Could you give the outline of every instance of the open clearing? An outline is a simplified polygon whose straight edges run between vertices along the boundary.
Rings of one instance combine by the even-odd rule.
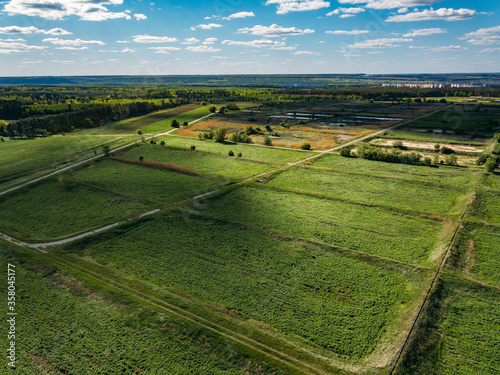
[[[440,147],[448,147],[456,152],[463,153],[480,153],[484,151],[484,149],[479,148],[471,146],[463,145],[440,143],[425,142],[407,141],[403,141],[402,146],[410,149],[430,151],[435,151],[435,145],[439,144]],[[381,139],[376,139],[370,142],[372,145],[392,147],[394,145],[394,141],[385,140]]]

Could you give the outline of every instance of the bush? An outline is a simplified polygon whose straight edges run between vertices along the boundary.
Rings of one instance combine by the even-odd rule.
[[[211,113],[215,113],[217,109],[215,106],[211,106],[210,108],[209,106],[209,112]]]
[[[152,139],[150,140],[150,144],[155,145],[156,144],[156,140]]]
[[[450,154],[445,157],[445,163],[453,166],[458,165],[457,160],[457,156],[454,154]]]
[[[205,133],[198,133],[198,138],[201,140],[205,139]]]
[[[266,125],[265,129],[266,127],[266,132],[267,130],[270,134],[272,132],[272,128],[268,125]]]
[[[238,155],[238,158],[240,158],[242,157],[242,153],[240,153],[242,152],[238,153],[237,157]]]
[[[403,150],[407,149],[406,148],[403,144],[403,141],[399,140],[394,142],[393,147]]]
[[[426,166],[431,166],[432,164],[432,159],[430,157],[426,157],[422,160],[422,164]]]
[[[190,124],[186,121],[184,121],[183,124],[184,127],[186,127]]]
[[[340,149],[340,155],[344,157],[350,157],[353,155],[351,154],[352,148],[350,147],[344,147]]]
[[[490,158],[486,161],[485,165],[486,171],[492,173],[496,168],[496,162],[492,159]]]
[[[230,139],[230,141],[235,142],[247,143],[251,143],[252,141],[245,131],[241,131],[241,132],[231,134]]]
[[[225,141],[225,137],[228,129],[226,127],[222,127],[220,128],[219,128],[213,133],[212,138],[215,142],[217,142],[221,143]]]
[[[454,150],[445,146],[442,146],[440,150],[443,155],[447,155],[454,154],[455,152]]]
[[[225,105],[226,109],[231,110],[240,110],[240,108],[236,105],[238,104],[233,103],[229,103]]]
[[[138,135],[142,135],[143,133],[141,129],[138,129],[137,132]]]
[[[171,122],[171,127],[175,128],[179,128],[180,126],[179,122],[177,121],[179,120],[173,119]]]
[[[269,137],[265,137],[263,143],[264,145],[268,146],[272,146],[272,141]]]
[[[311,146],[310,143],[306,143],[308,142],[304,143],[301,145],[301,149],[304,150],[311,150]]]
[[[441,148],[440,144],[435,144],[434,147],[435,151],[438,152],[439,152],[440,148]]]
[[[4,137],[0,137],[0,142],[5,142],[5,141]]]
[[[142,155],[140,156],[139,157],[140,162],[143,162],[144,158]]]
[[[196,148],[197,147],[193,145],[190,147],[191,151],[194,151]]]
[[[201,103],[202,106],[206,106],[209,104],[205,101],[204,101],[202,102]]]
[[[160,143],[161,146],[165,146],[165,142],[163,139]]]
[[[234,153],[231,149],[228,153],[228,154],[230,157],[234,156]]]

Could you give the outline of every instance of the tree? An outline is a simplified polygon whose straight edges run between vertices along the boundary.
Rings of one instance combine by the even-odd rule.
[[[180,126],[179,122],[177,121],[179,120],[173,119],[171,122],[171,127],[175,128],[179,128]]]
[[[138,129],[137,132],[138,135],[143,135],[143,133],[141,129]]]
[[[209,106],[209,112],[211,113],[215,113],[217,109],[215,106],[211,106],[210,108]]]
[[[223,106],[221,107],[220,108],[218,112],[220,114],[224,114],[226,110],[227,109]]]
[[[161,146],[165,146],[165,142],[163,139],[160,143]]]
[[[225,141],[225,137],[228,129],[225,127],[221,127],[216,130],[213,135],[213,139],[216,143],[217,142],[221,143]]]
[[[310,143],[306,143],[308,142],[304,143],[301,145],[301,149],[304,150],[311,150],[311,146]]]
[[[0,142],[5,142],[5,141],[4,137],[0,137]]]
[[[228,155],[232,157],[233,155],[234,157],[234,153],[231,149],[228,153]]]
[[[186,127],[190,124],[186,121],[184,121],[183,124],[184,127]]]
[[[488,172],[493,173],[496,168],[496,162],[492,159],[491,158],[485,163],[485,167]]]
[[[196,145],[195,147],[194,145],[190,147],[191,151],[194,151],[196,149]]]
[[[433,159],[433,163],[434,165],[438,165],[440,163],[440,159],[439,154],[435,154],[437,155],[434,155]]]
[[[103,145],[103,147],[102,145],[103,151],[105,155],[105,156],[109,156],[110,148],[110,146],[108,145]]]
[[[272,128],[268,125],[265,126],[267,127],[265,127],[267,131],[271,133],[272,132]]]
[[[442,146],[440,150],[443,155],[447,155],[454,154],[455,152],[454,150],[445,146]]]
[[[393,147],[403,150],[407,148],[403,145],[403,141],[399,140],[398,140],[394,142]]]
[[[351,151],[352,150],[351,147],[342,147],[344,148],[340,149],[340,155],[344,157],[350,157],[352,156]]]
[[[439,145],[441,144],[435,144],[434,147],[435,151],[438,152],[439,152],[441,146]]]
[[[140,162],[143,162],[144,158],[142,155],[139,157]]]
[[[426,157],[422,160],[422,164],[426,166],[431,166],[432,164],[432,159],[430,157]]]
[[[263,145],[270,146],[272,146],[272,141],[269,137],[265,137],[263,143]]]
[[[240,158],[242,157],[242,153],[240,151],[240,154],[239,152],[237,156]]]
[[[449,165],[455,166],[458,165],[457,160],[457,156],[454,154],[450,154],[445,157],[445,163]]]

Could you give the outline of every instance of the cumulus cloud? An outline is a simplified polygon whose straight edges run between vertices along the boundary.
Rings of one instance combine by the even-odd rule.
[[[88,47],[82,46],[84,47],[63,46],[65,47],[58,47],[55,49],[60,50],[88,50]]]
[[[208,30],[212,29],[217,28],[223,27],[223,25],[214,23],[210,23],[208,24],[202,24],[192,27],[191,30],[193,30],[193,31],[197,29]]]
[[[324,8],[330,7],[330,2],[322,0],[267,0],[265,4],[268,5],[277,4],[277,14],[286,14],[291,12],[306,11],[316,10]]]
[[[178,39],[174,37],[175,38],[165,36],[159,37],[161,36],[151,36],[146,34],[144,35],[139,35],[133,36],[133,41],[137,43],[167,43],[176,42],[179,40]]]
[[[367,34],[370,32],[367,30],[353,30],[349,31],[345,30],[337,30],[333,31],[328,31],[324,32],[327,34],[340,35],[354,35]]]
[[[22,27],[18,26],[8,26],[6,27],[0,27],[0,34],[33,34],[33,33],[37,34],[54,35],[71,35],[72,33],[68,31],[61,28],[55,28],[48,30],[39,29],[33,26]]]
[[[181,49],[182,48],[174,47],[150,47],[147,49],[156,50],[156,53],[163,54],[168,54],[173,51],[177,51]]]
[[[467,20],[472,18],[478,15],[478,12],[470,9],[460,8],[462,9],[445,8],[441,8],[437,10],[432,9],[428,9],[420,11],[416,11],[404,14],[396,15],[390,17],[385,21],[390,22],[409,22],[420,21],[435,20],[454,21]]]
[[[407,34],[404,34],[404,37],[410,37],[429,36],[435,34],[442,34],[447,33],[447,29],[437,28],[427,28],[425,29],[417,29],[409,30]]]
[[[147,18],[147,16],[143,14],[134,14],[134,18],[137,20],[146,20]]]
[[[319,56],[320,54],[320,53],[309,51],[297,51],[293,53],[295,54],[293,55],[314,55]]]
[[[488,48],[484,49],[478,52],[483,53],[491,53],[500,52],[500,48]]]
[[[356,7],[346,8],[340,7],[326,14],[326,16],[329,16],[343,14],[347,14],[352,15],[361,13],[365,12],[365,9],[360,7]]]
[[[203,43],[205,45],[211,45],[215,43],[218,39],[216,38],[206,38]]]
[[[239,41],[225,40],[221,43],[223,44],[240,46],[245,46],[259,48],[265,47],[268,48],[273,48],[284,47],[287,45],[283,42],[281,42],[268,39],[258,39],[260,40],[246,41]]]
[[[240,18],[255,17],[255,14],[252,12],[239,12],[232,14],[227,17],[223,18],[227,20],[228,20]]]
[[[429,6],[433,5],[444,0],[337,0],[341,4],[366,4],[366,8],[377,9],[391,9],[400,8],[402,9],[410,7]]]
[[[194,52],[208,53],[212,53],[220,51],[220,49],[203,45],[204,46],[190,46],[186,48],[188,50]]]
[[[379,39],[375,39],[359,42],[349,46],[351,48],[365,49],[370,48],[391,48],[398,47],[402,44],[397,43],[408,42],[412,42],[414,39],[406,38],[381,38]]]
[[[256,35],[268,37],[277,37],[284,36],[299,35],[310,34],[316,32],[312,29],[306,29],[302,30],[295,27],[284,27],[273,24],[268,26],[257,25],[253,27],[249,28],[242,28],[238,30],[240,33]]]
[[[184,42],[180,43],[183,44],[193,44],[201,42],[196,38],[192,37],[193,38],[186,38]]]
[[[28,45],[24,43],[22,39],[0,39],[0,53],[3,54],[17,53],[26,52],[30,50],[43,50],[49,47],[44,46],[40,46]]]
[[[465,39],[469,43],[475,45],[489,45],[500,44],[500,26],[495,26],[497,27],[483,28],[479,29],[476,31],[468,33],[461,39]]]
[[[96,40],[92,40],[72,39],[74,40],[55,38],[47,38],[42,40],[44,41],[42,42],[52,43],[50,44],[65,46],[79,46],[100,45],[104,45],[105,43],[101,41]]]
[[[135,53],[136,51],[131,49],[127,47],[125,48],[119,52],[123,53]]]
[[[133,19],[127,12],[112,12],[105,6],[116,5],[121,5],[124,0],[9,0],[2,10],[10,15],[24,15],[32,17],[38,17],[55,20],[60,20],[72,15],[80,17],[81,20],[94,21],[102,21],[110,19],[116,19],[120,18]]]

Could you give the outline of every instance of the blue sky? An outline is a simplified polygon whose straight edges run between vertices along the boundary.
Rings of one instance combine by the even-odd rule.
[[[163,74],[304,73],[394,73],[500,72],[500,1],[430,0],[215,0],[208,1],[151,0],[9,0],[0,2],[0,76],[59,75]]]

